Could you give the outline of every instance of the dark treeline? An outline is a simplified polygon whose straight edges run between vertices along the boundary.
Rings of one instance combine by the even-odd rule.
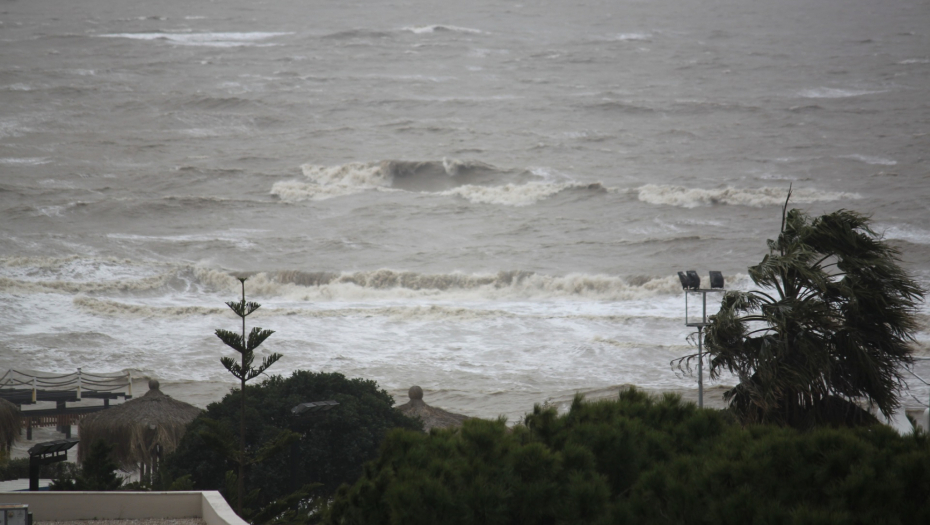
[[[670,394],[656,399],[630,389],[614,400],[586,402],[577,397],[569,412],[561,416],[552,408],[536,407],[523,424],[508,430],[503,421],[468,420],[461,430],[424,433],[394,431],[385,441],[379,458],[368,465],[358,483],[341,488],[325,517],[326,523],[344,525],[413,524],[625,524],[878,523],[930,523],[930,440],[926,434],[901,436],[885,425],[855,428],[821,428],[805,431],[771,425],[740,425],[729,411],[702,410]]]

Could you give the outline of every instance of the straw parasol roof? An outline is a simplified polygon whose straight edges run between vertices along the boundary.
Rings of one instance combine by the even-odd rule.
[[[16,438],[19,434],[21,427],[21,416],[20,409],[14,404],[4,399],[0,398],[0,449],[9,449]]]
[[[94,442],[101,439],[114,446],[112,458],[124,467],[133,469],[140,464],[147,465],[152,464],[154,453],[153,448],[157,445],[161,446],[163,455],[172,452],[177,446],[186,431],[186,426],[199,415],[201,410],[191,405],[171,398],[160,391],[158,380],[149,380],[150,390],[143,396],[105,410],[88,415],[80,422],[79,429],[80,440],[78,457],[82,462]]]
[[[408,394],[410,401],[395,408],[408,417],[419,418],[423,421],[424,431],[428,431],[433,428],[440,428],[459,427],[465,419],[469,419],[468,416],[452,413],[439,408],[429,406],[423,400],[423,391],[421,387],[417,386],[413,386],[409,389]]]

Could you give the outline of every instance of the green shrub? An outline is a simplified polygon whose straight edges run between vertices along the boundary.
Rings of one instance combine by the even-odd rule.
[[[102,440],[97,440],[92,444],[89,452],[79,468],[72,470],[65,471],[60,477],[56,477],[49,486],[49,490],[58,491],[107,491],[118,490],[123,484],[123,478],[117,474],[118,465],[112,458],[113,446]]]
[[[397,431],[389,435],[378,459],[366,466],[362,478],[353,486],[340,488],[323,521],[330,524],[429,523],[476,524],[495,523],[553,524],[639,524],[930,523],[930,439],[924,434],[902,437],[889,427],[816,429],[808,432],[768,425],[740,426],[727,411],[701,410],[675,396],[652,397],[630,389],[614,400],[587,402],[578,397],[565,415],[537,406],[522,424],[508,431],[502,422],[470,420],[458,431],[435,431],[428,435]]]
[[[0,481],[20,479],[29,479],[29,458],[14,458],[0,464]],[[39,477],[43,479],[52,479],[61,477],[77,471],[77,467],[74,463],[66,462],[60,462],[40,466]]]
[[[297,441],[264,461],[251,465],[246,480],[246,495],[260,489],[251,504],[257,510],[309,484],[319,483],[314,495],[329,497],[341,484],[358,480],[364,463],[375,458],[380,444],[390,429],[397,427],[420,430],[420,423],[404,416],[392,408],[394,400],[373,381],[347,378],[341,374],[296,371],[289,377],[273,376],[256,386],[248,386],[246,444],[248,453],[253,454],[264,444],[271,442],[286,430],[300,434]],[[219,402],[209,405],[206,411],[191,424],[176,451],[165,459],[162,472],[163,480],[176,480],[188,475],[196,490],[226,490],[227,472],[236,470],[237,464],[204,440],[206,433],[225,433],[233,440],[237,435],[241,397],[233,390]],[[314,415],[293,416],[290,409],[300,403],[332,399],[340,404],[331,410]],[[234,440],[233,449],[239,446]]]

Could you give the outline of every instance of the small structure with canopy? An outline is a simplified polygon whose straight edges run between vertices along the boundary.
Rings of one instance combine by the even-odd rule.
[[[21,429],[21,418],[20,409],[14,404],[4,399],[0,398],[0,452],[8,453],[14,440],[18,437]]]
[[[143,396],[112,407],[106,410],[88,415],[81,422],[79,428],[80,443],[77,457],[82,461],[95,441],[102,440],[113,446],[113,459],[126,470],[139,470],[141,479],[148,479],[157,468],[160,458],[176,449],[188,426],[202,411],[198,408],[172,398],[160,392],[158,380],[149,380],[149,391]]]
[[[428,432],[433,428],[443,428],[458,427],[470,417],[449,412],[439,408],[429,406],[423,400],[423,391],[421,387],[417,386],[413,386],[409,389],[408,394],[410,401],[402,405],[394,407],[405,415],[412,418],[420,418],[423,423],[424,431]]]

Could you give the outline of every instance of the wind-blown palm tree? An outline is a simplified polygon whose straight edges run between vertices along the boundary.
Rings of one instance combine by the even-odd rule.
[[[749,276],[761,290],[725,293],[720,310],[707,328],[705,340],[713,379],[728,371],[737,375],[741,382],[724,395],[743,422],[770,422],[802,427],[823,423],[862,424],[873,419],[852,404],[857,398],[877,407],[887,418],[899,406],[898,395],[902,381],[902,366],[911,366],[910,346],[916,326],[915,312],[924,292],[900,266],[899,253],[869,227],[869,218],[845,209],[813,219],[798,209],[787,211],[787,199],[783,210],[781,232],[777,239],[768,241],[769,252],[758,265],[749,268]]]

